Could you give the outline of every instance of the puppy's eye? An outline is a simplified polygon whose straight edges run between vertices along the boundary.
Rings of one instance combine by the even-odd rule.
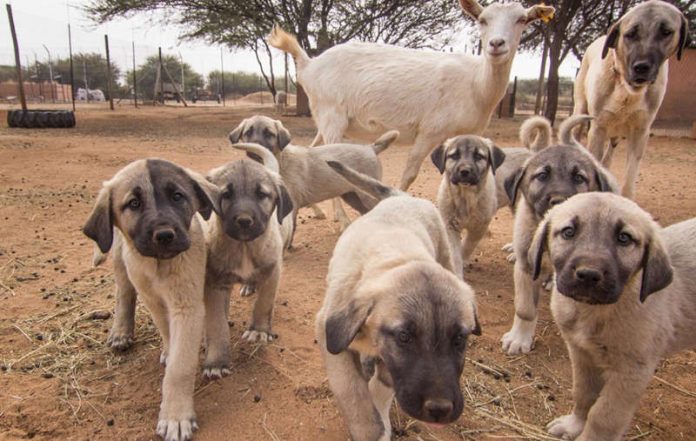
[[[133,198],[127,204],[128,209],[137,210],[141,207],[141,202],[139,199],[135,198]]]
[[[547,181],[549,177],[549,173],[544,171],[539,173],[533,178],[541,182]]]
[[[404,330],[398,333],[397,338],[399,343],[405,345],[410,343],[413,339],[412,335],[408,332]]]
[[[451,153],[448,157],[453,160],[458,160],[460,159],[460,155],[459,151],[454,151],[456,152]]]
[[[486,157],[477,152],[477,153],[474,154],[474,157],[475,161],[481,161],[485,159],[486,159]]]
[[[244,134],[245,137],[251,137],[253,134],[253,128],[251,128],[247,130]]]
[[[271,194],[263,190],[258,190],[257,192],[257,196],[259,199],[263,199],[270,198],[271,196]]]
[[[561,235],[563,239],[568,240],[572,239],[575,235],[576,231],[574,227],[569,226],[564,228],[561,231]]]
[[[453,346],[459,350],[463,350],[466,346],[467,340],[467,336],[463,334],[459,334],[453,338]]]
[[[673,35],[674,33],[674,31],[670,29],[666,28],[662,28],[660,31],[660,35],[663,37],[668,37]]]
[[[185,199],[184,195],[182,193],[177,191],[172,194],[171,199],[176,202],[179,202]]]
[[[583,184],[588,182],[587,178],[584,176],[580,174],[574,174],[572,178],[574,184]]]
[[[267,129],[265,129],[263,133],[263,136],[267,138],[273,137],[274,134],[270,131]]]
[[[639,38],[638,30],[639,29],[635,28],[625,34],[624,37],[625,39],[630,40],[638,40]]]
[[[631,235],[627,233],[623,232],[622,232],[617,235],[617,240],[621,246],[626,246],[633,242],[633,239]]]

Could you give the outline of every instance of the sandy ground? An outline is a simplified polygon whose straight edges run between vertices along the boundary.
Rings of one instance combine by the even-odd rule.
[[[80,231],[102,182],[131,160],[156,155],[203,172],[240,156],[227,146],[226,133],[246,116],[271,109],[239,106],[234,108],[121,108],[117,111],[81,110],[74,130],[29,130],[0,128],[0,439],[154,439],[163,370],[158,364],[159,338],[144,307],[137,310],[136,344],[125,354],[112,354],[104,345],[111,320],[93,320],[92,311],[112,311],[114,286],[110,264],[96,269],[90,268],[92,244]],[[234,293],[231,308],[233,351],[233,375],[214,383],[197,382],[195,400],[200,425],[197,440],[348,440],[347,432],[330,393],[313,335],[313,321],[324,294],[327,263],[338,234],[335,222],[313,219],[308,211],[301,211],[295,250],[287,257],[276,306],[274,327],[281,339],[265,347],[238,342],[247,322],[253,300]],[[397,440],[432,440],[547,439],[542,427],[553,418],[571,410],[571,369],[565,347],[548,311],[548,295],[543,296],[535,351],[526,356],[508,357],[501,352],[499,340],[513,318],[512,269],[499,248],[511,238],[512,221],[508,210],[501,210],[490,228],[493,233],[482,242],[473,267],[466,276],[477,293],[484,336],[472,340],[461,382],[466,398],[466,409],[456,424],[435,432],[395,410],[392,419]],[[662,363],[632,424],[630,440],[696,440],[696,392],[696,354],[689,350]],[[696,193],[690,188],[696,176],[696,141],[681,138],[652,137],[642,169],[636,200],[666,226],[696,214]],[[396,184],[406,160],[407,147],[396,145],[382,154],[386,182]],[[434,200],[439,177],[435,168],[427,162],[412,190],[415,195]],[[502,146],[514,146],[520,121],[493,121],[487,134]],[[314,134],[313,122],[308,118],[283,117],[297,144],[308,144]],[[624,155],[620,151],[614,170],[621,176]],[[330,202],[321,204],[328,213]]]

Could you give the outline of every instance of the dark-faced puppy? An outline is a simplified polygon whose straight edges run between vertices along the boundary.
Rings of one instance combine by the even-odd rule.
[[[132,162],[103,185],[93,210],[84,228],[84,233],[98,244],[101,253],[106,253],[113,247],[117,295],[116,314],[109,342],[113,348],[124,349],[132,342],[136,296],[139,295],[149,311],[162,337],[163,344],[161,361],[166,367],[162,388],[162,401],[156,433],[167,440],[189,440],[197,426],[193,402],[193,390],[205,315],[203,298],[206,260],[206,249],[202,221],[196,213],[209,216],[212,210],[219,212],[217,189],[199,175],[167,161],[150,159]]]
[[[604,193],[588,193],[576,196],[551,210],[537,230],[529,254],[530,263],[537,273],[543,255],[547,254],[555,272],[556,283],[551,300],[551,308],[569,351],[573,369],[573,390],[574,406],[571,414],[556,419],[547,426],[552,435],[565,439],[618,441],[626,431],[643,394],[662,358],[678,351],[696,347],[696,334],[692,331],[696,325],[696,218],[662,229],[634,202],[616,195]]]
[[[574,116],[563,123],[559,132],[559,138],[565,143],[552,146],[542,150],[529,158],[519,170],[506,181],[506,189],[513,205],[520,198],[515,215],[513,242],[516,258],[514,271],[515,293],[515,315],[512,329],[502,337],[503,349],[509,354],[527,353],[532,349],[537,317],[537,305],[542,282],[532,280],[532,271],[526,257],[534,232],[548,210],[578,193],[593,192],[618,192],[618,187],[613,176],[596,161],[593,156],[574,139],[571,134],[574,127],[588,119],[584,116]]]
[[[437,204],[448,231],[448,237],[453,247],[452,251],[455,267],[460,275],[477,245],[485,234],[498,206],[496,192],[495,171],[505,161],[505,154],[491,140],[471,135],[451,138],[432,152],[431,159],[443,176],[438,193]],[[466,229],[466,238],[462,241],[460,235]]]

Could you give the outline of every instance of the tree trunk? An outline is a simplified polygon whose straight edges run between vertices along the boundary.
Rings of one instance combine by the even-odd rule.
[[[558,104],[559,82],[559,75],[558,71],[560,66],[561,40],[557,36],[551,44],[549,52],[549,69],[547,87],[547,101],[544,116],[551,121],[552,125],[554,123],[557,111]]]
[[[311,116],[311,110],[309,104],[308,98],[302,86],[298,82],[296,85],[296,116]]]

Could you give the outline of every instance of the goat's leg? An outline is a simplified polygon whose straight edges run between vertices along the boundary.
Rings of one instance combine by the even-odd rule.
[[[419,135],[416,139],[414,144],[409,154],[406,166],[401,178],[400,189],[403,191],[407,191],[408,189],[415,180],[418,174],[423,161],[435,146],[438,140],[432,137]]]
[[[318,118],[319,132],[325,143],[326,144],[333,144],[341,142],[345,131],[349,123],[346,117],[335,112],[328,111],[320,113]],[[341,231],[345,230],[350,223],[350,219],[342,206],[340,198],[334,198],[332,201],[334,213],[334,221],[339,222]],[[319,138],[318,134],[315,140]]]

